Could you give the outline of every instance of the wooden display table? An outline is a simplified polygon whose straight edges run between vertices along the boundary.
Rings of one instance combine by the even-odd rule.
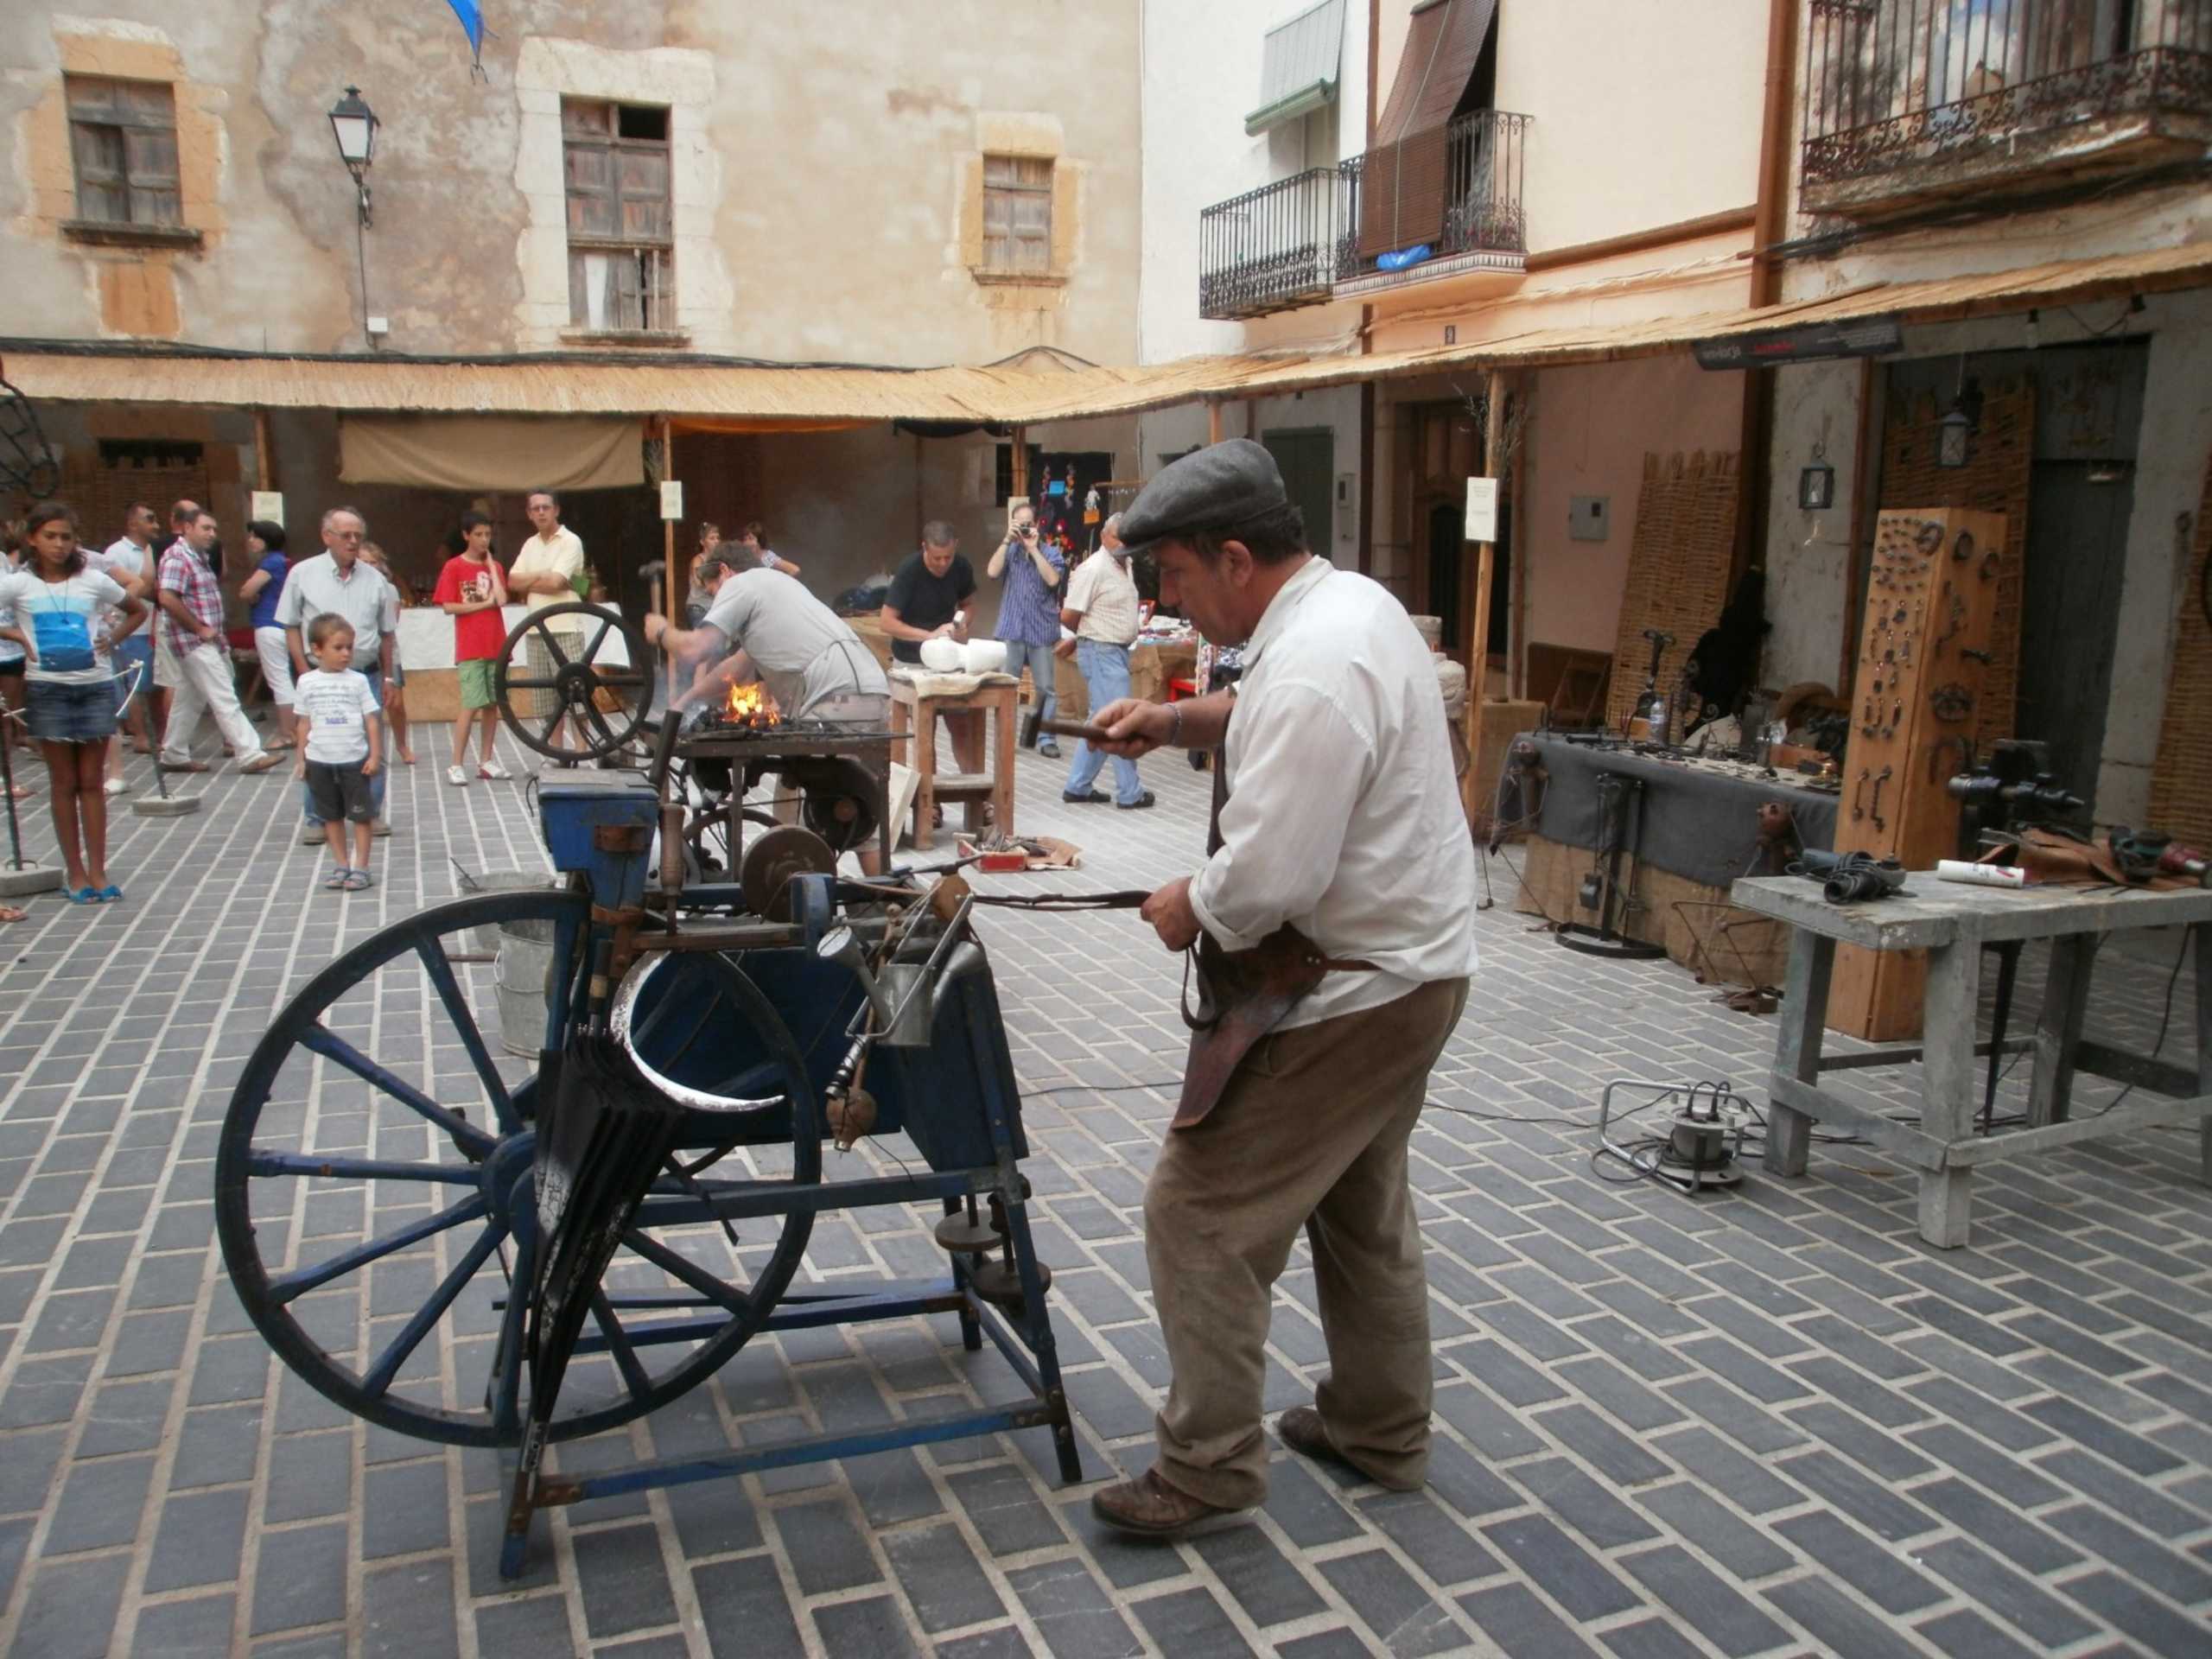
[[[2212,923],[2212,890],[2162,893],[2053,887],[2014,891],[1938,882],[1930,874],[1913,874],[1899,897],[1840,905],[1827,904],[1816,884],[1795,877],[1739,880],[1732,892],[1735,904],[1786,923],[1793,929],[1770,1090],[1772,1112],[1765,1144],[1764,1167],[1785,1177],[1804,1174],[1814,1121],[1859,1134],[1920,1171],[1919,1217],[1921,1237],[1936,1248],[1962,1248],[1968,1241],[1972,1169],[1977,1164],[2167,1124],[2200,1123],[2203,1178],[2212,1181],[2212,927],[2193,938],[2196,992],[2195,1057],[2190,1065],[2171,1065],[2082,1039],[2094,956],[2113,931]],[[1977,1135],[1976,1016],[1983,946],[2049,938],[2053,954],[2045,997],[2032,1040],[2034,1067],[2026,1128]],[[1879,953],[1927,950],[1925,1038],[1922,1045],[1822,1058],[1822,1038],[1838,942]],[[1923,1060],[1922,1123],[1915,1128],[1821,1089],[1821,1071],[1906,1062]],[[2070,1085],[2077,1070],[2114,1078],[2172,1098],[2113,1108],[2092,1119],[2069,1119]]]
[[[944,696],[925,691],[927,683],[895,671],[890,676],[892,751],[898,760],[900,744],[913,741],[913,766],[919,781],[913,804],[912,845],[919,851],[932,846],[935,809],[942,802],[957,801],[965,804],[965,827],[972,834],[982,830],[982,808],[987,801],[991,806],[995,826],[1003,836],[1014,834],[1014,777],[1017,679],[997,675],[966,691]],[[992,714],[986,772],[938,773],[936,768],[937,724],[941,716],[971,712]]]

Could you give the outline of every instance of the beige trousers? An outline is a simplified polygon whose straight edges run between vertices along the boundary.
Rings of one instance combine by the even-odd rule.
[[[1179,1491],[1219,1508],[1257,1505],[1268,1490],[1261,1405],[1271,1295],[1301,1226],[1311,1242],[1320,1316],[1332,1368],[1314,1402],[1335,1446],[1360,1469],[1391,1489],[1418,1489],[1426,1475],[1433,1382],[1422,1247],[1407,1173],[1407,1145],[1425,1100],[1430,1071],[1467,1001],[1465,979],[1433,982],[1381,1007],[1271,1034],[1254,1047],[1201,1123],[1168,1135],[1146,1191],[1146,1244],[1152,1287],[1173,1375],[1167,1398],[1156,1420],[1160,1474]]]

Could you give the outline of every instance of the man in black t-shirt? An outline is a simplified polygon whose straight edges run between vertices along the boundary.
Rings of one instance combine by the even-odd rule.
[[[920,642],[938,636],[966,642],[964,608],[977,588],[971,567],[957,552],[957,533],[945,522],[935,519],[924,525],[922,547],[904,562],[894,575],[880,612],[880,623],[898,662],[920,665]],[[956,763],[961,772],[972,773],[982,771],[983,726],[981,711],[941,716],[950,734]]]

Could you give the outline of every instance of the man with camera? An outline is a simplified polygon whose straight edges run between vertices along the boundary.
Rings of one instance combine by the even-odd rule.
[[[1057,548],[1042,537],[1033,507],[1025,500],[1012,506],[1008,536],[988,563],[986,575],[1006,582],[999,614],[998,638],[1007,645],[1007,671],[1018,677],[1026,664],[1030,673],[1036,710],[1045,720],[1052,718],[1056,706],[1054,650],[1060,631],[1057,592],[1065,572],[1065,560]],[[1058,746],[1048,735],[1037,744],[1039,754],[1058,759]]]

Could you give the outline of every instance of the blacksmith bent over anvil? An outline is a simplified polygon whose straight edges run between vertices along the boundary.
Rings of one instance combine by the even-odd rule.
[[[679,705],[756,674],[789,719],[829,712],[826,706],[836,701],[839,718],[880,723],[887,708],[889,685],[879,663],[847,623],[800,584],[764,567],[738,568],[738,550],[718,550],[698,562],[698,581],[711,598],[703,623],[698,630],[678,630],[657,614],[645,620],[646,638],[695,674],[691,683],[675,700]],[[855,709],[850,699],[874,699]]]
[[[1214,819],[1204,868],[1153,892],[1141,912],[1171,951],[1196,948],[1201,991],[1181,1101],[1146,1191],[1147,1262],[1173,1373],[1150,1471],[1094,1495],[1100,1518],[1126,1531],[1164,1536],[1262,1503],[1268,1486],[1262,1390],[1271,1294],[1301,1226],[1309,1236],[1331,1370],[1313,1405],[1284,1412],[1277,1433],[1294,1452],[1343,1463],[1394,1491],[1423,1484],[1431,1433],[1432,1364],[1422,1247],[1408,1177],[1408,1147],[1433,1065],[1465,1005],[1474,961],[1475,867],[1430,653],[1398,601],[1380,585],[1312,555],[1274,462],[1259,443],[1232,439],[1166,467],[1125,512],[1122,537],[1155,551],[1164,604],[1179,607],[1214,645],[1245,646],[1243,677],[1232,690],[1164,706],[1125,698],[1097,712],[1112,751],[1135,756],[1167,744],[1217,749]]]

